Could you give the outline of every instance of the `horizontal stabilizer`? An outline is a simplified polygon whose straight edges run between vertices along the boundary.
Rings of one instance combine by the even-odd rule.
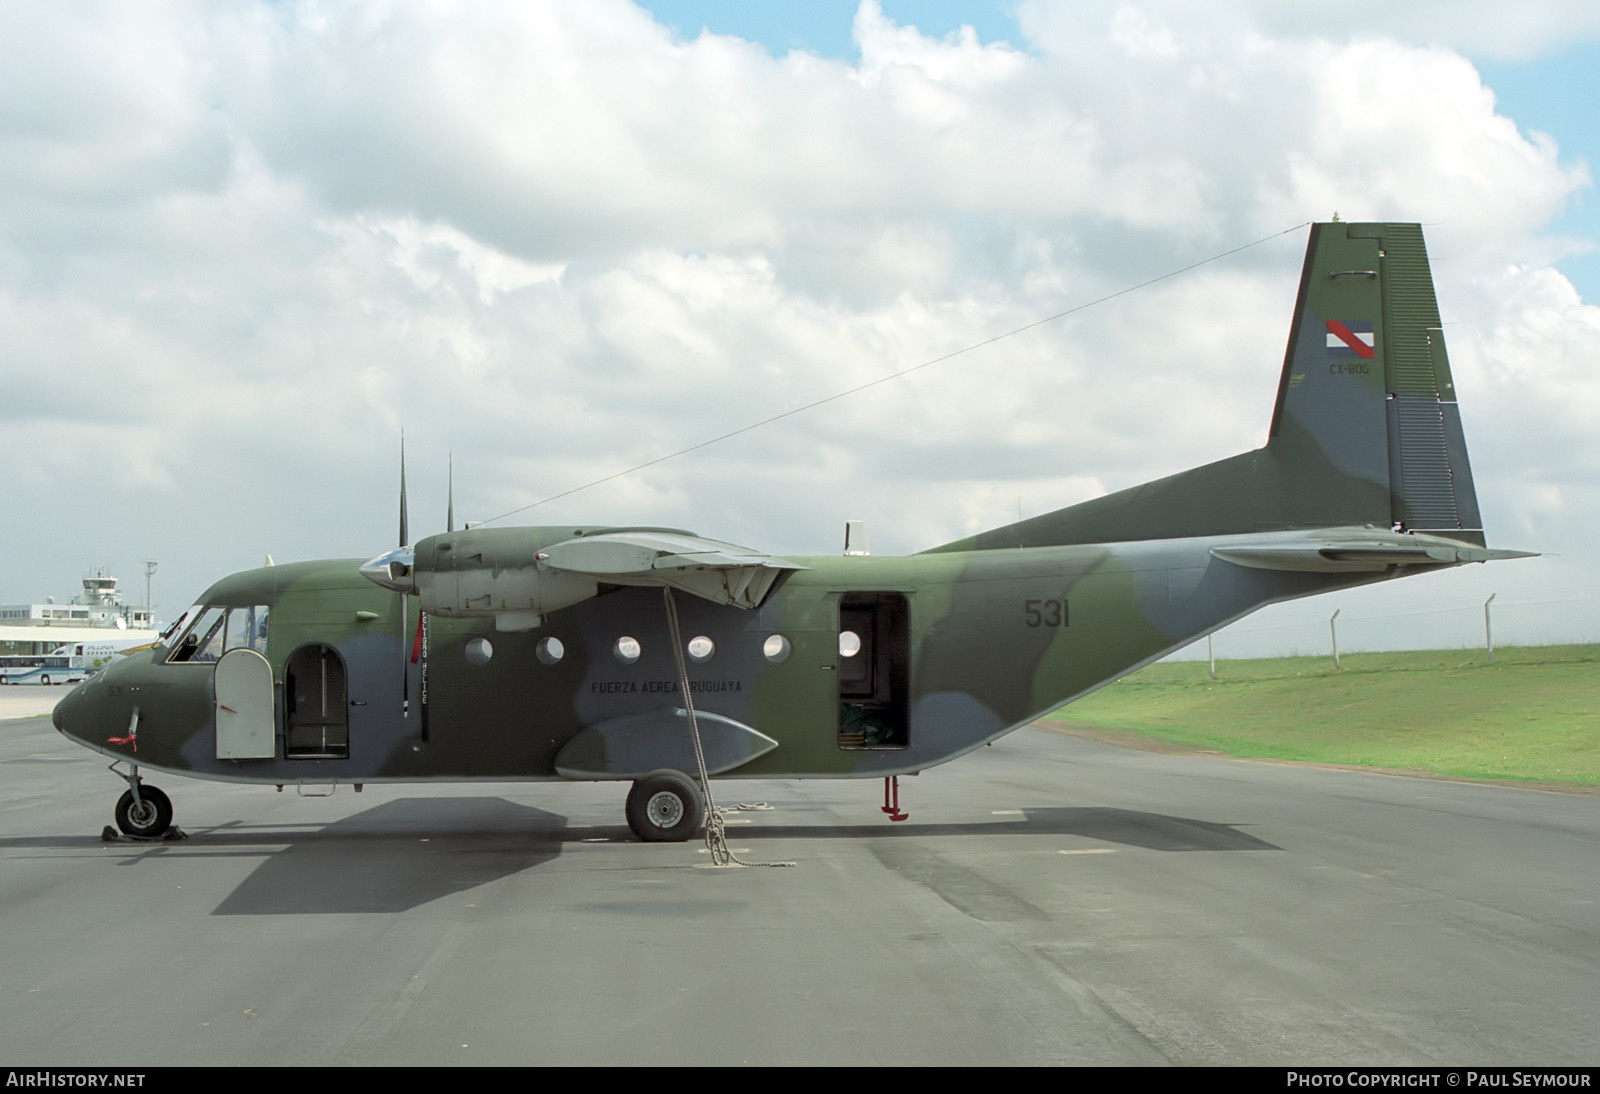
[[[1535,557],[1533,552],[1482,548],[1431,535],[1379,532],[1373,529],[1330,529],[1307,536],[1242,537],[1244,541],[1211,548],[1212,557],[1251,569],[1320,573],[1381,572],[1394,566],[1444,566],[1521,557]]]

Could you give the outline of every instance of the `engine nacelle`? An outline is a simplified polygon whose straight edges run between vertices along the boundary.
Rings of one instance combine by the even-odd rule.
[[[447,617],[494,617],[498,631],[523,631],[539,626],[547,614],[597,596],[604,584],[675,588],[713,602],[748,609],[756,608],[783,578],[803,566],[676,529],[591,527],[528,528],[478,528],[427,537],[414,548],[402,546],[361,566],[361,573],[380,586],[419,597],[423,611]]]
[[[473,529],[427,537],[415,549],[412,577],[423,611],[450,618],[494,616],[497,631],[524,631],[539,626],[548,614],[598,595],[600,583],[589,576],[540,568],[540,553],[548,545],[584,535],[586,528],[535,528]]]

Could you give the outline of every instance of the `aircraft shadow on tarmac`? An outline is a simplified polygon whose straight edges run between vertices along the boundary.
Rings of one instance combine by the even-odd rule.
[[[820,838],[872,839],[947,836],[1041,835],[1076,838],[1164,852],[1205,851],[1266,851],[1282,849],[1241,830],[1235,825],[1141,811],[1104,807],[1043,807],[1022,810],[1023,816],[1008,820],[971,823],[917,824],[915,819],[904,825],[877,824],[838,826],[764,826],[758,819],[753,826],[729,831],[729,839],[785,839],[812,840]]]
[[[198,843],[210,848],[222,843],[240,846],[287,842],[287,848],[272,854],[212,912],[216,915],[255,915],[399,912],[518,873],[559,856],[567,820],[562,816],[495,797],[429,798],[393,800],[334,823],[288,835],[259,828],[210,830],[183,847],[185,853]]]
[[[76,854],[102,847],[123,865],[158,864],[164,861],[249,858],[265,860],[212,913],[223,915],[399,912],[521,872],[558,857],[564,844],[577,839],[564,816],[494,796],[399,798],[331,823],[273,824],[226,823],[212,827],[196,827],[180,840],[121,840],[107,844],[100,835],[0,837],[0,851],[64,851]],[[623,827],[612,832],[618,840],[632,838]]]
[[[215,915],[396,913],[513,875],[558,858],[565,844],[584,842],[633,843],[633,836],[622,826],[571,826],[567,817],[496,796],[399,798],[326,825],[225,825],[197,830],[184,842],[114,843],[135,861],[151,858],[266,857],[214,910]],[[1227,823],[1108,807],[1041,807],[1022,810],[1020,816],[968,823],[764,824],[764,818],[782,816],[783,807],[753,816],[754,824],[729,829],[730,842],[760,842],[756,857],[804,855],[775,841],[862,840],[906,840],[970,836],[1051,837],[1167,852],[1282,850]],[[84,837],[0,839],[0,848],[82,847]],[[640,851],[667,857],[687,844],[638,845]],[[681,856],[662,858],[662,865],[681,865]]]
[[[582,841],[632,842],[624,827],[569,827],[566,817],[496,797],[399,799],[322,827],[283,835],[281,828],[270,835],[260,829],[216,828],[195,838],[206,846],[287,841],[288,847],[271,855],[214,910],[215,915],[258,915],[399,912],[536,867],[559,856],[564,844]],[[1103,807],[1028,809],[1020,819],[970,824],[813,826],[755,825],[730,831],[730,840],[900,839],[982,835],[1046,835],[1167,852],[1280,850],[1271,844],[1225,824],[1145,812]],[[642,846],[662,857],[695,843]],[[682,865],[682,855],[676,855],[662,865]],[[190,842],[182,853],[198,849]]]

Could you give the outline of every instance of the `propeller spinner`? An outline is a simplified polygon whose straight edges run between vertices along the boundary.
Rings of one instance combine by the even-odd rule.
[[[413,574],[414,552],[410,546],[402,545],[359,566],[360,573],[379,586],[407,595],[417,593],[417,588]]]

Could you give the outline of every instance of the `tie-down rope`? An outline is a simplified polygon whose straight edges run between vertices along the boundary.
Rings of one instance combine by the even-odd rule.
[[[713,866],[770,867],[792,867],[798,864],[792,861],[743,861],[735,857],[727,845],[724,820],[713,799],[702,743],[691,695],[674,596],[671,587],[663,587],[671,641],[677,669],[680,691],[690,727],[705,806],[705,841]]]

